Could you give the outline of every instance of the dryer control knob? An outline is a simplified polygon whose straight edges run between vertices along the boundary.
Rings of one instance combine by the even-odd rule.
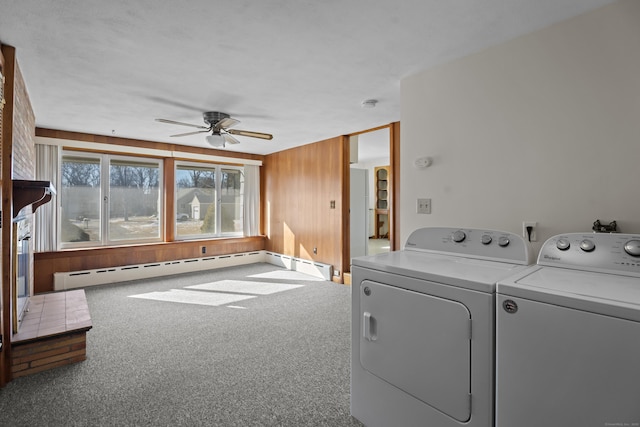
[[[580,246],[581,249],[586,252],[590,252],[594,250],[595,248],[595,244],[592,240],[588,239],[585,239],[581,241]]]
[[[465,232],[461,230],[457,230],[459,231],[455,231],[452,235],[452,238],[454,242],[459,243],[465,240],[466,236]]]
[[[632,256],[636,257],[640,257],[640,240],[631,240],[627,242],[626,242],[624,246],[624,249],[626,253]]]
[[[569,240],[562,238],[556,242],[556,245],[557,249],[562,250],[562,251],[567,250],[570,248],[570,244]]]
[[[503,236],[499,238],[498,243],[499,246],[504,247],[508,246],[510,242],[509,238],[505,236]]]
[[[492,241],[492,237],[489,235],[486,234],[481,237],[481,243],[485,245],[487,245],[491,243]]]

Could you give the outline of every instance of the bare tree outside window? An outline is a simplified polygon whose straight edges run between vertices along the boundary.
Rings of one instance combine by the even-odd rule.
[[[61,245],[90,245],[114,243],[122,240],[139,241],[158,241],[161,237],[161,228],[160,224],[161,210],[161,162],[156,159],[123,158],[104,154],[76,153],[64,152],[61,164]]]
[[[156,163],[134,162],[127,160],[112,160],[110,164],[109,228],[109,240],[137,239],[153,237],[159,237],[160,233],[159,218],[159,168]]]
[[[62,161],[61,170],[61,242],[84,242],[101,240],[101,229],[100,225],[101,217],[101,182],[100,178],[101,162],[100,158],[96,158],[65,156]]]

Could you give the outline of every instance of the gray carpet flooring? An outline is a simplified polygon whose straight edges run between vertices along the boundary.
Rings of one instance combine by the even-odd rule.
[[[0,390],[0,426],[362,426],[349,413],[350,288],[281,269],[268,264],[255,264],[196,273],[86,288],[86,292],[94,327],[87,334],[87,361],[14,380]],[[223,305],[204,305],[131,297],[221,281],[227,284],[235,280],[279,284],[304,285],[261,295]],[[191,292],[221,292],[204,289]],[[239,293],[251,292],[251,285]]]

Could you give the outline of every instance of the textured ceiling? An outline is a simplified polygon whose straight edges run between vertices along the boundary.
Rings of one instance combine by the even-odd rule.
[[[407,76],[612,2],[606,0],[402,0],[393,3],[379,0],[301,0],[231,1],[191,0],[179,1],[135,0],[0,0],[0,42],[16,47],[19,65],[25,78],[39,127],[67,130],[207,147],[204,135],[169,139],[170,134],[189,132],[189,128],[154,122],[157,117],[203,125],[202,111],[222,111],[241,121],[237,128],[274,134],[272,142],[239,136],[241,143],[227,149],[263,155],[300,145],[376,127],[400,120],[400,80]],[[361,101],[370,98],[380,101],[374,109],[360,108]]]

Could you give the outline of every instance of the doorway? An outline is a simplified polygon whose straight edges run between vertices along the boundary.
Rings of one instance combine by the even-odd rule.
[[[376,254],[390,251],[392,247],[390,239],[391,223],[391,177],[392,173],[390,156],[391,132],[389,125],[350,136],[350,197],[351,201],[350,216],[350,259],[359,256]]]

